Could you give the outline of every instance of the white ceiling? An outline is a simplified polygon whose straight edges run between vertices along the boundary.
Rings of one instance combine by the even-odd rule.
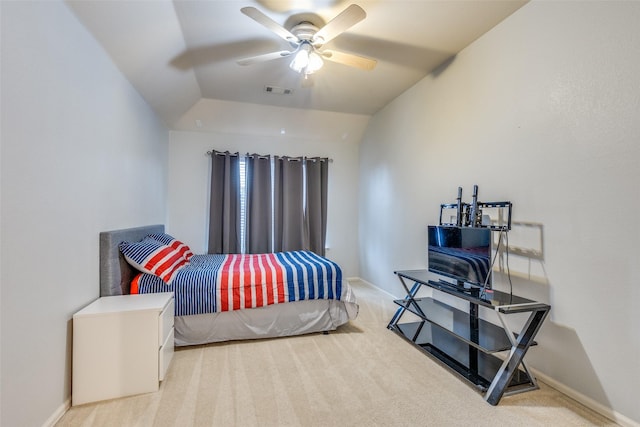
[[[258,0],[254,1],[208,0],[67,0],[68,4],[86,27],[104,47],[119,68],[170,128],[196,127],[196,123],[185,124],[185,116],[197,117],[192,110],[207,100],[219,100],[348,113],[371,115],[441,65],[445,66],[463,49],[527,2],[522,0],[361,0],[356,2],[367,12],[367,17],[328,43],[326,47],[376,59],[378,64],[371,72],[327,61],[322,69],[315,74],[313,87],[302,87],[299,74],[289,68],[290,57],[248,66],[237,65],[236,59],[290,48],[288,43],[240,12],[240,7],[253,6],[283,26],[291,15],[311,12],[327,23],[354,1],[340,0],[306,1]],[[294,89],[291,95],[265,93],[266,85]]]

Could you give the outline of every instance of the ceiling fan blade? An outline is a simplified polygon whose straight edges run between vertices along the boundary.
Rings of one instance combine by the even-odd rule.
[[[372,59],[360,56],[339,51],[331,50],[324,50],[322,53],[322,57],[328,60],[345,65],[366,70],[371,70],[375,68],[377,61]]]
[[[292,43],[296,43],[299,39],[289,31],[254,7],[244,7],[240,9],[242,13],[259,23],[285,40]]]
[[[273,52],[256,56],[244,58],[236,61],[238,65],[251,65],[257,63],[264,62],[281,58],[286,57],[292,54],[294,52],[284,51],[279,51],[277,52]]]
[[[314,44],[324,44],[328,42],[357,23],[363,20],[366,16],[366,12],[359,6],[355,4],[352,4],[335,17],[319,30],[313,37]]]

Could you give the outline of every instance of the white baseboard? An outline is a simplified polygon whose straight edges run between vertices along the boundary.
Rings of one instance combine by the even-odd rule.
[[[370,287],[372,287],[379,291],[380,291],[388,295],[389,295],[390,298],[395,299],[399,299],[400,297],[393,295],[384,289],[381,288],[359,277],[351,277],[346,279],[349,281],[357,281],[361,282]]]
[[[57,408],[55,412],[44,422],[43,427],[53,427],[64,415],[69,409],[71,405],[71,399],[67,399],[61,406]]]
[[[623,427],[640,427],[640,423],[637,422],[598,402],[544,374],[529,366],[536,378],[543,382],[549,386],[566,395],[572,399],[589,408],[601,415],[615,422]],[[399,298],[391,294],[387,291],[359,277],[354,277],[347,280],[357,280],[390,296],[390,298],[397,299]]]
[[[574,400],[598,413],[603,416],[608,418],[623,427],[640,427],[639,423],[625,416],[581,393],[567,386],[540,372],[534,368],[531,368],[533,374],[537,379]]]

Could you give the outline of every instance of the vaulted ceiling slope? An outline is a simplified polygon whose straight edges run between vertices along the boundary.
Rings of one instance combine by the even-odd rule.
[[[293,48],[288,42],[240,11],[241,7],[254,7],[276,23],[288,29],[300,21],[310,21],[320,27],[344,11],[353,2],[341,0],[308,1],[258,0],[254,1],[220,0],[94,0],[66,0],[77,17],[103,46],[115,63],[169,127],[175,129],[183,117],[202,100],[217,100],[368,115],[373,114],[440,65],[455,58],[456,54],[525,4],[527,0],[363,0],[356,2],[366,13],[366,17],[341,33],[323,47],[377,60],[374,70],[364,70],[325,60],[324,67],[312,75],[312,84],[303,81],[300,74],[290,68],[291,56],[245,66],[236,63],[239,59]]]

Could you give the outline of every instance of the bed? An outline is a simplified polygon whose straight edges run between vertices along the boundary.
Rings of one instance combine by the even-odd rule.
[[[134,293],[175,291],[176,305],[175,328],[175,346],[197,345],[224,341],[280,337],[330,331],[356,317],[358,313],[358,304],[349,283],[342,276],[341,270],[335,263],[313,254],[303,252],[264,254],[259,268],[251,268],[251,273],[238,277],[238,270],[230,267],[256,262],[257,257],[241,259],[234,255],[193,255],[186,245],[180,246],[181,242],[160,242],[181,253],[187,265],[180,266],[184,262],[177,257],[170,268],[149,274],[144,265],[137,264],[127,243],[148,241],[149,236],[167,236],[162,224],[100,232],[100,296],[131,294],[134,282]],[[279,259],[286,277],[295,276],[298,281],[284,286],[285,290],[271,292],[263,283],[254,290],[248,291],[249,279],[274,264]],[[213,268],[211,277],[194,280],[192,274],[191,284],[185,285],[180,281],[191,270],[196,270],[202,275]],[[229,283],[229,292],[225,295],[221,288],[203,290],[202,282]],[[183,289],[196,286],[200,291],[198,295],[182,295]],[[308,266],[303,259],[308,257],[322,266]],[[238,282],[243,282],[244,293],[239,293]],[[228,268],[224,271],[215,268],[226,264]],[[214,267],[202,265],[212,262]],[[123,254],[123,249],[127,254],[127,259]]]

